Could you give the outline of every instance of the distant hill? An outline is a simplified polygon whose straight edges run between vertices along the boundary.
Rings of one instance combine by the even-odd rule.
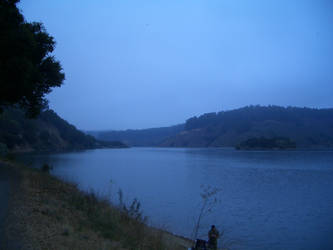
[[[143,129],[134,130],[112,131],[87,131],[88,134],[93,136],[99,140],[104,141],[120,141],[130,146],[158,146],[164,141],[168,138],[176,135],[185,129],[183,124],[173,126],[157,128]]]
[[[104,147],[125,147],[125,145],[119,142],[102,142],[97,140],[93,137],[85,134],[77,129],[66,121],[61,118],[52,110],[48,110],[41,113],[38,119],[27,119],[21,110],[12,108],[7,108],[0,116],[0,151],[8,150],[17,152],[34,151],[52,151],[75,150],[88,149]]]
[[[250,138],[261,137],[271,138],[278,137],[282,137],[287,138],[296,143],[296,146],[302,148],[333,148],[333,109],[318,109],[289,107],[269,106],[265,107],[261,106],[250,106],[229,111],[224,111],[217,113],[208,113],[197,117],[193,117],[187,120],[183,131],[166,139],[159,145],[167,147],[208,147],[231,146],[236,146]]]

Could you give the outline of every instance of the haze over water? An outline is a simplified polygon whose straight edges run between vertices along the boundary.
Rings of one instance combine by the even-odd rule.
[[[210,225],[215,224],[221,230],[225,230],[225,236],[227,240],[236,242],[235,249],[333,249],[333,241],[332,237],[333,227],[333,151],[238,151],[231,149],[205,149],[131,148],[129,149],[102,149],[71,153],[35,155],[27,155],[25,161],[30,163],[35,167],[40,167],[42,163],[48,163],[54,167],[53,174],[78,183],[80,188],[87,190],[93,189],[100,194],[108,194],[116,200],[116,191],[121,187],[128,203],[137,197],[152,225],[164,228],[181,235],[191,236],[194,220],[199,211],[201,184],[222,188],[217,197],[220,201],[211,214],[204,217],[200,230],[200,237],[205,238]]]

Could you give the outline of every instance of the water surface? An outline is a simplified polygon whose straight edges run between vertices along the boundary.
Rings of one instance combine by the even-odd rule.
[[[78,183],[80,188],[87,190],[92,189],[101,194],[117,199],[117,190],[121,188],[129,204],[136,197],[142,204],[144,212],[149,218],[152,225],[161,227],[181,235],[190,236],[193,230],[193,224],[199,212],[203,184],[222,189],[216,197],[219,201],[210,213],[203,218],[198,236],[205,239],[211,224],[215,224],[220,231],[225,230],[225,239],[236,243],[233,249],[333,249],[333,151],[239,151],[219,148],[209,149],[131,148],[129,149],[102,149],[71,153],[35,155],[26,156],[24,161],[29,162],[35,167],[40,167],[44,162],[54,166],[52,174]]]

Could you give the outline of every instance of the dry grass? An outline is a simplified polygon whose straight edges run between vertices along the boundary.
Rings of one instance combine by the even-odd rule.
[[[141,217],[134,217],[122,209],[111,205],[105,200],[99,199],[92,193],[85,193],[81,191],[73,184],[64,182],[46,173],[36,170],[31,169],[15,164],[10,165],[19,173],[21,178],[20,185],[13,201],[10,214],[10,223],[8,224],[7,233],[8,238],[14,240],[19,237],[24,249],[134,249],[138,250],[143,249],[150,249],[154,250],[163,249],[187,249],[192,243],[183,238],[177,237],[169,233],[149,227],[145,223]]]

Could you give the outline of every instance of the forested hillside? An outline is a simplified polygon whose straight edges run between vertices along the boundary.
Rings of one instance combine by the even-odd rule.
[[[229,146],[235,146],[250,138],[257,137],[264,137],[268,138],[279,137],[283,137],[288,138],[295,142],[297,147],[325,148],[329,147],[333,147],[333,109],[317,109],[290,107],[268,106],[269,107],[257,106],[250,106],[229,111],[224,111],[217,113],[208,113],[197,117],[193,117],[187,120],[183,131],[176,135],[165,140],[161,145],[171,147],[206,147]]]
[[[102,147],[122,147],[126,146],[119,142],[101,142],[90,136],[78,130],[72,125],[58,116],[54,111],[48,110],[41,113],[37,119],[27,119],[23,111],[19,109],[11,108],[7,108],[0,116],[0,147],[2,152],[7,150],[12,151],[52,151],[73,150],[88,149]]]
[[[173,126],[157,128],[145,129],[132,130],[114,131],[88,131],[87,133],[102,141],[120,141],[130,146],[157,146],[161,144],[165,140],[170,137],[175,135],[184,130],[184,124],[183,124]]]

